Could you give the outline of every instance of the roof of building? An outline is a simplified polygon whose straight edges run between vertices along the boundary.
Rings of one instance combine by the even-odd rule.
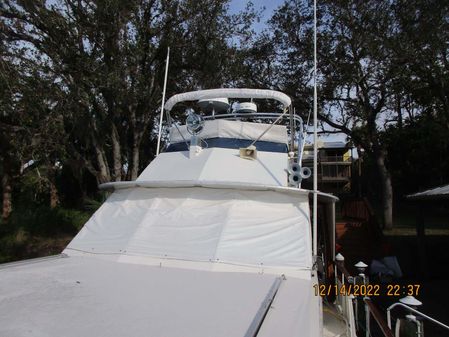
[[[318,140],[318,148],[321,149],[347,149],[352,148],[346,142],[342,141],[326,141]],[[306,144],[305,147],[307,149],[312,149],[313,147],[313,143],[308,143],[310,144]]]
[[[431,189],[430,189],[420,192],[408,195],[407,194],[407,198],[416,200],[433,199],[440,199],[449,198],[449,184],[445,185],[444,185]]]

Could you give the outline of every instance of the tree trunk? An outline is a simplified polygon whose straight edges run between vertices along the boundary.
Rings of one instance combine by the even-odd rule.
[[[393,226],[393,191],[392,187],[391,176],[385,165],[386,150],[381,149],[376,151],[375,150],[376,162],[378,168],[381,181],[382,192],[383,220],[383,224],[385,229],[391,229]]]
[[[11,178],[9,174],[5,172],[2,178],[2,201],[3,199],[2,206],[2,217],[3,223],[7,221],[12,211],[12,193]]]
[[[60,203],[58,191],[56,185],[56,172],[55,168],[50,165],[49,164],[48,170],[49,174],[48,178],[50,187],[50,206],[52,209],[57,207]]]
[[[50,206],[52,209],[57,207],[59,204],[59,197],[57,189],[55,185],[51,180],[50,183]]]
[[[97,178],[99,183],[104,183],[109,182],[111,181],[111,177],[109,168],[107,162],[106,157],[103,150],[99,145],[94,136],[92,137],[93,141],[93,144],[95,151],[96,158],[98,167],[98,171]]]
[[[132,157],[131,168],[129,177],[132,181],[136,180],[138,176],[139,164],[140,160],[139,145],[138,143],[134,142],[132,149]]]
[[[112,142],[113,162],[113,175],[112,177],[113,181],[121,181],[122,175],[122,170],[121,151],[120,140],[118,132],[116,127],[113,123],[112,126],[112,133],[111,138]]]
[[[397,124],[399,129],[402,129],[403,123],[403,119],[401,103],[401,99],[400,95],[396,95],[396,110],[398,118],[398,124]]]

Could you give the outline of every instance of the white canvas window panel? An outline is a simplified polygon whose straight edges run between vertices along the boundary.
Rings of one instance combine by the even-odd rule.
[[[210,121],[205,121],[204,129],[198,136],[204,139],[215,138],[225,138],[249,140],[255,140],[259,138],[261,134],[269,128],[272,124],[257,123],[223,120],[212,120]],[[263,141],[288,144],[288,136],[286,127],[281,125],[273,125],[270,130],[263,135],[260,141]],[[187,130],[187,126],[184,125],[170,128],[170,143],[178,143],[190,140],[191,135]]]
[[[115,191],[92,217],[68,246],[65,252],[70,254],[72,249],[90,253],[135,255],[196,261],[210,261],[255,266],[294,267],[302,269],[311,269],[311,235],[310,231],[308,197],[304,195],[293,196],[272,191],[250,191],[227,189],[199,188],[131,188]]]

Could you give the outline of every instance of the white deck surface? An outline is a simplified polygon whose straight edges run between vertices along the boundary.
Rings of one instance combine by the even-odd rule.
[[[0,289],[8,289],[7,292],[0,290],[0,336],[10,337],[29,336],[40,337],[47,336],[86,337],[90,336],[101,337],[128,336],[179,337],[244,336],[277,276],[245,273],[226,273],[197,271],[126,264],[101,260],[87,257],[69,257],[0,269]]]

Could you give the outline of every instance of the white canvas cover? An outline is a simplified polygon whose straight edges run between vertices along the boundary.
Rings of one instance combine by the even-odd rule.
[[[291,105],[291,101],[290,97],[280,92],[272,90],[260,89],[236,88],[223,88],[219,89],[214,89],[195,91],[174,95],[166,102],[164,108],[170,112],[175,104],[186,101],[195,101],[203,99],[224,98],[243,98],[266,99],[272,99],[281,102],[285,108]]]
[[[238,149],[208,148],[210,149],[203,149],[200,154],[190,157],[187,151],[166,152],[158,155],[142,173],[137,180],[139,182],[151,181],[172,182],[176,181],[219,182],[231,184],[237,182],[251,184],[262,184],[270,186],[287,186],[287,179],[286,166],[288,158],[286,153],[268,152],[258,152],[257,160],[240,159]]]
[[[281,288],[273,302],[271,309],[266,316],[263,324],[258,332],[257,337],[294,336],[315,336],[326,337],[320,332],[321,306],[320,308],[321,297],[315,295],[314,288],[314,284],[318,284],[317,278],[309,280],[287,277],[287,281],[283,283]],[[344,335],[334,335],[337,336],[346,336]]]
[[[215,138],[225,138],[251,140],[256,140],[272,124],[257,123],[223,120],[213,120],[209,121],[205,121],[204,129],[199,135],[202,139]],[[277,125],[273,125],[269,131],[264,134],[260,140],[263,141],[288,144],[288,138],[286,126]],[[185,125],[177,127],[170,127],[170,143],[177,143],[184,142],[184,139],[188,141],[190,140],[191,136]]]
[[[311,253],[308,197],[304,195],[293,196],[272,191],[251,191],[228,189],[200,188],[131,188],[115,191],[86,224],[80,232],[67,247],[66,252],[76,250],[99,254],[118,254],[135,255],[195,261],[209,261],[256,266],[291,267],[302,269],[311,269]]]

